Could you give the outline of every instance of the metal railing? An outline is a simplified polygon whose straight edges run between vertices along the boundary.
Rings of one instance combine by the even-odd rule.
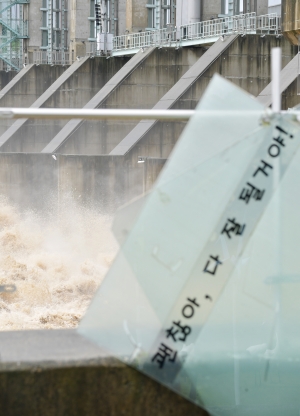
[[[232,34],[245,34],[249,33],[268,34],[279,34],[282,20],[275,13],[256,17],[256,13],[244,14],[190,24],[181,26],[178,30],[163,29],[154,31],[150,31],[119,36],[114,37],[113,42],[113,52],[125,50],[135,50],[152,46],[175,46],[180,45],[184,46],[188,41],[207,40],[209,43],[209,39]]]
[[[273,34],[278,35],[281,31],[281,16],[279,16],[275,13],[271,13],[273,14],[258,16],[257,18],[257,22],[256,33],[261,34]]]
[[[113,37],[113,52],[121,52],[134,53],[141,49],[152,46],[157,47],[168,46],[176,47],[213,42],[219,37],[234,34],[270,34],[279,35],[281,26],[281,18],[275,13],[256,17],[256,13],[249,13],[236,16],[232,16],[200,22],[182,26],[179,28],[167,28],[159,30],[150,31]],[[0,20],[0,26],[2,23],[2,35],[0,35],[0,70],[19,70],[23,65],[27,64],[20,51],[22,46],[17,42],[22,42],[22,38],[28,36],[28,23],[19,19],[10,19],[8,29],[8,22]],[[33,64],[62,65],[71,65],[75,60],[74,52],[59,51],[54,51],[50,53],[47,50],[33,51]],[[86,42],[86,55],[91,57],[104,55],[102,50],[97,46],[97,42]],[[25,2],[30,0],[15,0]]]
[[[219,37],[225,35],[236,33],[255,33],[256,27],[256,20],[257,18],[255,13],[247,13],[249,14],[244,14],[222,18],[185,25],[180,27],[180,36],[181,40],[187,40],[200,39],[214,37]]]
[[[73,53],[60,51],[56,52],[51,52],[50,56],[48,51],[34,51],[33,54],[33,63],[38,65],[42,64],[59,65],[71,65],[75,60],[74,54]]]
[[[113,51],[121,50],[126,49],[140,49],[145,47],[154,46],[158,46],[167,45],[175,41],[176,41],[176,30],[171,31],[168,29],[159,29],[161,30],[150,31],[139,33],[128,34],[128,35],[117,36],[113,38]]]
[[[98,42],[87,42],[86,45],[86,55],[92,57],[97,56],[101,56],[101,52],[97,47]]]

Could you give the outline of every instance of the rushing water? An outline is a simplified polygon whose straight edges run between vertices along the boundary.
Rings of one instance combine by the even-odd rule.
[[[55,212],[49,212],[43,215],[32,212],[19,213],[17,209],[2,199],[0,203],[0,284],[15,284],[18,290],[13,293],[0,293],[0,329],[4,330],[75,327],[85,311],[95,291],[101,282],[117,250],[117,245],[110,231],[111,218],[100,214],[94,209],[80,208],[69,202],[59,209],[59,215]]]

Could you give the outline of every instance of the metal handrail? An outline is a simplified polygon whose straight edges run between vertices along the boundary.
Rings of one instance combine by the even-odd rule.
[[[52,52],[50,57],[48,52],[46,51],[34,51],[33,54],[33,63],[38,65],[42,64],[61,65],[71,65],[74,61],[74,57],[72,53],[62,51]]]
[[[117,36],[113,38],[113,50],[132,49],[140,49],[145,47],[166,45],[176,40],[176,30],[171,31],[165,28],[159,30],[136,33],[125,35]]]
[[[216,19],[212,19],[208,21],[199,22],[182,26],[180,27],[181,35],[181,40],[202,39],[200,38],[218,37],[229,34],[233,33],[237,33],[254,32],[256,29],[256,13],[248,13],[235,16],[230,16],[222,18]]]
[[[173,30],[165,29],[156,30],[117,36],[113,38],[113,52],[125,50],[135,50],[152,46],[176,46],[177,43],[184,45],[185,41],[214,38],[232,34],[243,34],[248,33],[279,34],[281,25],[281,18],[275,13],[260,16],[256,16],[256,13],[243,14],[216,19],[180,26],[179,31],[175,28]]]
[[[257,33],[266,34],[276,34],[280,33],[281,29],[281,16],[279,16],[275,13],[259,16],[257,18]]]
[[[101,55],[101,51],[98,49],[97,48],[97,42],[89,42],[87,43],[86,44],[86,55],[92,57],[96,56],[100,56]]]

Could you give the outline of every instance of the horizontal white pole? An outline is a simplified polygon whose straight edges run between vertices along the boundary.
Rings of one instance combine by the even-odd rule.
[[[127,109],[56,109],[34,108],[0,108],[0,118],[24,119],[74,119],[97,120],[102,119],[125,120],[132,119],[141,120],[145,119],[156,120],[154,119],[162,120],[187,121],[196,112],[193,110],[157,110],[149,109],[151,110]]]
[[[139,120],[151,120],[174,121],[187,121],[198,112],[195,110],[173,110],[145,109],[141,110],[137,109],[56,109],[34,108],[0,108],[0,118],[21,119],[71,119],[94,120],[106,119],[107,120],[128,120],[132,119]],[[205,110],[203,111],[199,110],[200,115],[210,117],[224,116],[229,117],[247,116],[255,115],[269,117],[276,113],[267,108],[263,111],[249,111],[239,110],[235,111],[225,110]],[[297,116],[300,122],[300,111],[292,111],[281,111],[280,114],[288,114]]]

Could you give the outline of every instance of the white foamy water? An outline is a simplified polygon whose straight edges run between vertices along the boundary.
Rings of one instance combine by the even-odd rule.
[[[57,328],[76,327],[97,288],[101,283],[117,251],[117,245],[110,230],[111,218],[100,214],[95,210],[76,207],[70,202],[64,205],[60,210],[59,215],[49,213],[45,216],[30,212],[21,215],[18,211],[4,200],[0,200],[0,284],[15,284],[18,290],[13,293],[0,293],[0,330],[34,329],[39,328]]]

